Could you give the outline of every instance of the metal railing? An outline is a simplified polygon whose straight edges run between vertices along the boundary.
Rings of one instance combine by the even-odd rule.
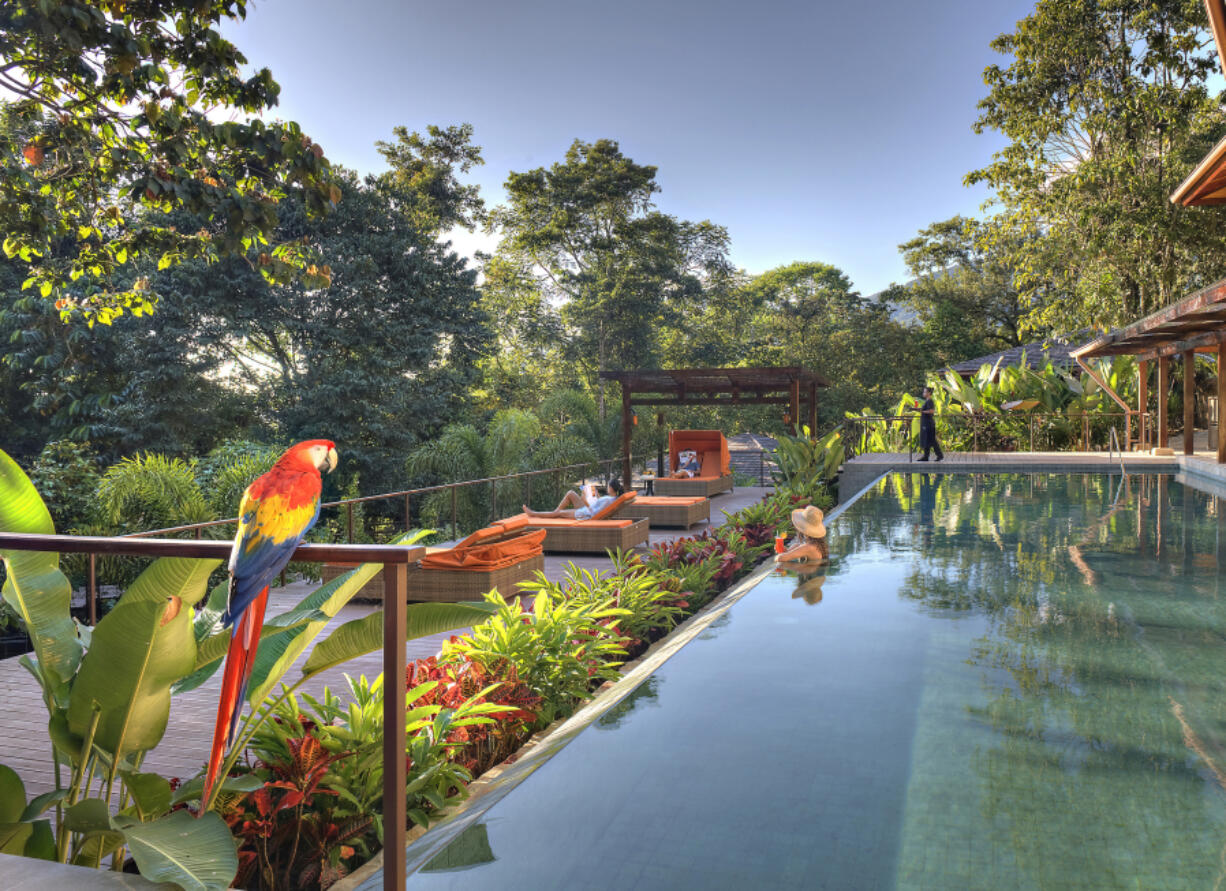
[[[386,684],[403,683],[406,671],[407,567],[425,555],[425,548],[392,545],[304,544],[295,549],[293,560],[312,563],[380,563],[382,567],[384,612],[382,666]],[[407,726],[403,696],[392,696],[389,689],[383,705],[383,744],[384,868],[383,889],[402,891],[406,880],[407,801],[405,791],[407,780],[406,766]],[[229,541],[43,535],[0,533],[0,550],[90,554],[91,559],[99,554],[153,558],[176,557],[225,560],[229,557],[232,545]]]
[[[945,451],[978,453],[989,452],[1080,451],[1109,450],[1112,435],[1117,443],[1125,441],[1128,429],[1135,412],[1092,412],[1076,414],[1050,413],[1000,414],[984,412],[938,414],[936,421],[938,439]],[[909,459],[919,448],[917,414],[848,417],[843,422],[845,450],[849,457],[869,452],[907,452]]]

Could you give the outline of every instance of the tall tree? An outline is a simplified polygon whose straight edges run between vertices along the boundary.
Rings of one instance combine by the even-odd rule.
[[[1223,272],[1226,217],[1216,210],[1183,209],[1167,198],[1226,127],[1226,117],[1205,84],[1217,65],[1201,0],[1039,0],[1033,13],[1017,23],[1016,31],[993,40],[992,48],[1013,58],[1007,66],[990,65],[984,73],[990,93],[982,100],[976,130],[997,129],[1011,141],[989,165],[966,176],[969,183],[984,182],[995,188],[1015,231],[996,230],[1014,241],[1016,277],[1024,296],[1057,280],[1059,287],[1034,306],[1035,325],[1074,328],[1086,324],[1113,325],[1148,313]]]
[[[537,283],[552,305],[559,306],[567,353],[600,392],[600,406],[604,410],[604,386],[598,372],[619,367],[658,365],[661,327],[678,322],[689,300],[702,289],[702,276],[726,263],[727,231],[709,222],[690,223],[653,210],[652,196],[659,191],[654,166],[640,165],[622,154],[616,141],[602,139],[590,144],[575,140],[560,163],[522,173],[511,172],[507,182],[508,203],[491,214],[492,227],[502,231],[499,253],[537,274]]]
[[[856,411],[866,406],[882,409],[917,383],[930,368],[930,357],[917,346],[915,334],[891,318],[889,306],[861,297],[843,271],[822,262],[802,261],[766,271],[746,285],[759,309],[748,340],[755,345],[749,356],[753,364],[776,365],[803,365],[822,374],[831,381],[831,387],[819,395],[819,426],[825,427],[841,421],[846,411]]]
[[[244,56],[216,30],[221,21],[245,17],[248,0],[202,0],[195,2],[104,0],[8,0],[0,6],[0,87],[15,99],[4,111],[7,126],[0,128],[0,219],[6,254],[30,263],[29,283],[67,312],[74,308],[107,323],[126,308],[141,314],[153,306],[146,279],[122,274],[123,266],[145,255],[165,266],[182,258],[242,254],[266,244],[277,224],[276,203],[291,186],[312,213],[323,211],[340,197],[322,152],[294,123],[263,123],[258,115],[277,104],[279,88],[266,68],[243,77]],[[304,274],[309,285],[326,283],[327,273],[299,243],[284,243],[260,252],[259,270],[272,279]],[[181,232],[145,219],[140,209],[163,211],[185,210],[215,225]],[[238,119],[218,121],[218,111]]]
[[[916,237],[898,246],[914,280],[905,286],[895,286],[886,292],[885,299],[911,307],[929,338],[942,365],[1001,349],[1021,345],[1029,339],[1023,325],[1032,308],[1033,299],[1021,295],[1016,287],[1011,263],[1016,254],[1016,241],[993,237],[989,233],[996,221],[985,222],[958,216],[926,226]]]

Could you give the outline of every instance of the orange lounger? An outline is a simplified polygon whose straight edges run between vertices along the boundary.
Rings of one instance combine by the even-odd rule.
[[[450,602],[481,599],[489,590],[496,588],[507,597],[519,593],[519,584],[528,581],[544,568],[543,545],[546,535],[543,530],[529,528],[525,518],[514,517],[476,531],[450,548],[430,548],[425,557],[409,569],[408,579],[409,599],[414,600],[441,601]]]
[[[541,518],[520,514],[510,518],[506,522],[523,522],[527,527],[545,532],[544,550],[548,552],[577,552],[600,553],[610,549],[629,549],[646,542],[649,536],[649,522],[645,519],[618,518],[616,514],[635,499],[634,493],[625,493],[590,519],[580,520],[561,518]]]
[[[689,449],[698,452],[701,462],[699,475],[689,478],[658,478],[654,484],[654,491],[661,496],[693,496],[709,497],[734,488],[727,442],[722,433],[716,430],[674,430],[669,433],[670,466],[674,473],[679,465],[679,454],[683,450]]]

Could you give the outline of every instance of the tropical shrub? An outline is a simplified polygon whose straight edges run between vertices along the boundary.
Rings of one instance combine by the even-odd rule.
[[[625,652],[615,623],[629,611],[613,606],[611,599],[600,603],[571,603],[546,590],[538,591],[530,610],[525,611],[518,598],[508,602],[494,589],[485,600],[498,611],[463,637],[453,638],[443,646],[439,661],[470,660],[493,672],[506,661],[516,666],[519,680],[541,700],[536,726],[546,726],[558,717],[568,716],[596,685],[617,676],[616,668]]]
[[[681,592],[662,585],[658,577],[643,573],[617,572],[607,575],[578,567],[572,563],[567,566],[563,579],[553,582],[539,572],[534,580],[520,585],[527,592],[547,592],[552,598],[574,604],[610,604],[627,612],[617,620],[617,627],[628,655],[633,655],[674,626],[688,602]],[[626,560],[624,555],[615,559]]]
[[[777,448],[771,455],[778,469],[771,472],[776,484],[787,487],[805,487],[820,483],[831,484],[836,477],[845,457],[841,428],[836,428],[821,437],[814,437],[807,426],[801,426],[801,436],[780,435]]]
[[[56,527],[63,530],[80,528],[88,524],[95,515],[95,491],[100,481],[98,462],[89,444],[63,440],[46,443],[30,470],[30,479],[46,504]]]

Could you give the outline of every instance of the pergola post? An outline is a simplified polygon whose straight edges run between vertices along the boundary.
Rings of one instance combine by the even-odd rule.
[[[799,404],[800,396],[799,391],[800,387],[799,380],[794,377],[790,380],[789,389],[789,401],[791,425],[791,431],[793,436],[797,436],[800,425],[799,410]]]
[[[1192,455],[1194,451],[1194,413],[1195,391],[1195,350],[1188,350],[1183,353],[1183,370],[1184,374],[1183,391],[1183,401],[1184,455]]]
[[[1217,426],[1217,460],[1219,464],[1226,463],[1226,341],[1217,345]]]
[[[1168,448],[1168,397],[1169,383],[1169,357],[1161,356],[1158,360],[1158,440],[1157,445],[1161,448]]]
[[[817,436],[817,386],[815,382],[810,382],[809,387],[809,409],[808,413],[809,417],[809,426],[812,438]]]
[[[1147,360],[1138,360],[1138,450],[1142,450],[1148,447],[1149,440],[1147,407],[1148,403],[1148,376],[1149,366]]]
[[[622,389],[622,402],[623,466],[622,484],[627,492],[632,490],[631,479],[631,450],[632,428],[632,413],[630,389],[623,382]]]

